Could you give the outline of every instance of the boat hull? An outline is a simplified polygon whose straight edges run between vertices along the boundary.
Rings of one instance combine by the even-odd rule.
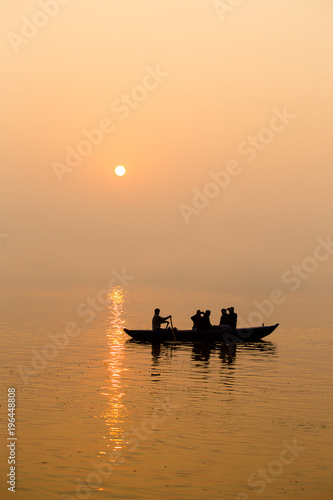
[[[147,330],[134,330],[124,329],[125,333],[133,339],[137,341],[151,343],[162,343],[170,341],[187,342],[226,342],[224,343],[256,342],[269,335],[277,328],[278,324],[275,325],[249,328],[235,329],[214,328],[210,330],[203,331],[197,330],[175,330],[175,337],[171,329],[162,329],[157,331]]]

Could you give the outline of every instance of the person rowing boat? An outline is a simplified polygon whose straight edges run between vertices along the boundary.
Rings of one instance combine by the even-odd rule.
[[[161,317],[160,314],[160,309],[158,308],[156,308],[154,312],[156,312],[155,313],[152,319],[152,329],[153,331],[160,330],[161,328],[161,324],[166,323],[167,323],[167,328],[169,324],[168,319],[172,318],[171,317],[171,315],[170,315],[166,317]]]

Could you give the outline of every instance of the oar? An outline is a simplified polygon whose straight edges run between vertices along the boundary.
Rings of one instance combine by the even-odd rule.
[[[174,341],[176,341],[176,337],[172,321],[172,317],[170,314],[170,322],[173,335],[174,339]]]

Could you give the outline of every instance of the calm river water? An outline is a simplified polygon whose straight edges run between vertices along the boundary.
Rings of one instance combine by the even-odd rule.
[[[259,311],[253,300],[263,301],[265,297],[246,295],[225,297],[212,294],[136,287],[130,283],[127,287],[115,286],[106,297],[97,290],[83,289],[1,292],[1,456],[1,499],[13,498],[6,485],[8,466],[6,398],[8,386],[16,388],[16,500],[81,499],[171,500],[276,499],[329,500],[333,499],[332,458],[332,357],[333,331],[330,298],[289,293],[283,303],[272,308],[266,303],[265,324],[281,323],[276,331],[261,343],[237,345],[234,349],[223,345],[168,344],[156,347],[131,341],[123,331],[123,326],[149,328],[154,307],[160,307],[162,315],[173,314],[175,326],[190,328],[189,317],[199,308],[212,310],[213,322],[217,324],[221,307],[234,306],[240,317],[239,324],[247,320],[252,311]]]

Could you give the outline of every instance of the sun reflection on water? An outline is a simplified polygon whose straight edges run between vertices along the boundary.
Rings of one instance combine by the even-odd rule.
[[[122,373],[128,369],[123,367],[124,352],[123,354],[124,344],[124,338],[123,327],[125,322],[123,318],[123,309],[125,298],[125,290],[120,286],[115,286],[108,294],[109,303],[108,307],[110,311],[109,322],[109,326],[106,332],[109,351],[108,357],[105,361],[107,368],[109,384],[101,388],[101,394],[107,398],[107,410],[101,415],[105,420],[109,433],[106,437],[108,447],[118,451],[122,449],[124,444],[123,436],[124,432],[122,425],[124,421],[126,413],[126,408],[122,401],[125,392],[122,381]]]

